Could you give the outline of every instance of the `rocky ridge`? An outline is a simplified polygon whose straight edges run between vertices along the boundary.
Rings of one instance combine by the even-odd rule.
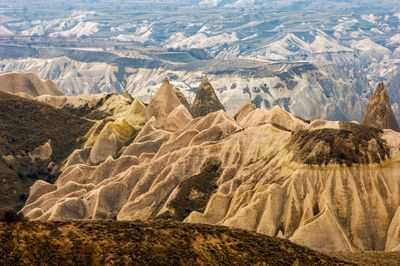
[[[393,111],[391,108],[388,92],[383,82],[381,82],[377,87],[366,109],[364,114],[364,118],[362,123],[367,125],[372,126],[383,129],[391,129],[399,132],[400,128],[397,121]]]
[[[215,112],[221,110],[225,111],[224,107],[219,100],[216,93],[209,80],[205,75],[196,93],[196,96],[192,105],[191,109],[194,117],[199,117],[204,116],[212,112]]]
[[[399,249],[400,241],[397,218],[400,206],[400,182],[396,176],[400,161],[400,150],[399,133],[389,129],[378,129],[360,124],[318,120],[308,123],[277,107],[266,110],[247,105],[240,109],[233,120],[222,110],[211,112],[205,116],[194,118],[168,81],[165,82],[142,113],[126,114],[126,119],[142,118],[143,124],[132,139],[115,147],[105,160],[105,155],[95,163],[88,158],[87,154],[99,154],[90,145],[84,150],[76,151],[71,155],[63,172],[54,185],[41,181],[34,184],[22,213],[32,220],[96,220],[100,219],[137,220],[170,219],[192,223],[205,223],[249,230],[268,235],[284,237],[294,242],[314,248],[339,251],[376,250],[394,251]]]
[[[30,73],[4,73],[0,75],[0,90],[10,93],[17,94],[24,97],[34,97],[42,95],[60,96],[64,94],[58,89],[56,84],[49,80],[42,81],[36,74]]]
[[[0,211],[16,209],[20,209],[26,199],[30,187],[35,180],[43,179],[53,183],[58,173],[57,166],[82,144],[81,138],[90,128],[93,124],[92,122],[39,102],[32,99],[24,98],[15,95],[0,91],[0,207]]]

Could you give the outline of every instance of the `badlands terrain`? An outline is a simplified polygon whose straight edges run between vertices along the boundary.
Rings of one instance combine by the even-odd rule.
[[[0,5],[0,219],[9,223],[0,225],[0,237],[20,245],[7,244],[0,254],[10,264],[40,259],[63,261],[72,253],[80,254],[71,265],[95,259],[84,254],[95,254],[100,264],[117,258],[126,263],[141,255],[136,253],[138,242],[147,247],[150,241],[168,242],[174,254],[157,245],[148,250],[148,265],[158,260],[158,251],[175,264],[186,258],[197,264],[205,264],[223,257],[242,265],[251,257],[254,263],[277,264],[283,257],[288,264],[400,264],[400,183],[399,178],[400,148],[400,63],[400,6],[398,1],[233,0],[210,0],[121,1],[87,0],[54,1],[42,0],[22,1],[1,0]],[[27,246],[52,247],[43,254],[38,248],[31,253],[21,252]],[[114,249],[115,245],[122,246],[120,250],[102,255],[102,251]],[[66,253],[60,252],[60,246],[68,246]],[[265,245],[272,256],[265,258]],[[132,242],[130,233],[139,236]],[[125,225],[131,232],[121,230]]]
[[[5,261],[23,262],[48,258],[38,250],[14,257],[7,254],[19,254],[25,245],[49,245],[52,239],[40,240],[39,235],[50,235],[56,240],[51,259],[64,260],[70,252],[78,252],[71,264],[94,259],[83,254],[107,251],[116,245],[127,244],[120,254],[129,253],[141,241],[146,241],[160,230],[167,235],[185,231],[184,244],[194,248],[192,259],[201,264],[216,260],[220,251],[230,261],[251,261],[275,264],[282,259],[289,263],[309,264],[358,263],[362,265],[374,262],[389,265],[400,260],[399,212],[400,208],[398,169],[400,148],[398,127],[385,84],[379,84],[365,111],[364,123],[319,120],[309,121],[291,114],[276,106],[269,109],[257,107],[250,103],[241,106],[233,117],[227,114],[208,78],[204,76],[192,104],[166,79],[147,105],[127,93],[72,96],[65,96],[51,89],[51,94],[35,95],[48,82],[39,80],[38,86],[19,86],[32,83],[10,81],[30,79],[35,75],[6,74],[1,77],[12,86],[0,94],[2,106],[2,184],[3,210],[18,210],[29,222],[4,224],[0,235],[22,244],[9,246],[2,255]],[[144,239],[127,240],[125,233],[114,241],[112,235],[121,230],[121,226],[133,226]],[[93,242],[97,237],[91,233],[104,231],[104,225],[108,230],[109,242],[98,245]],[[96,257],[100,263],[110,260],[129,261],[144,254],[138,251],[129,257]],[[171,261],[176,261],[187,252],[178,248],[174,254],[162,251]],[[214,238],[241,244],[224,251]],[[71,250],[60,253],[59,248],[63,241],[73,241]],[[268,252],[276,251],[277,256],[265,257],[262,245],[268,245]],[[172,247],[183,247],[178,237],[170,239]],[[6,212],[2,220],[9,221],[21,219]],[[329,256],[301,248],[295,244],[326,252]],[[202,238],[207,250],[197,248],[197,239]],[[158,260],[152,249],[145,249],[152,254],[147,263]],[[239,232],[212,226],[246,230]],[[79,238],[71,235],[70,231],[78,232]],[[364,251],[375,251],[363,257]],[[279,238],[290,240],[283,243]]]
[[[395,117],[400,120],[400,89],[399,46],[400,9],[399,1],[391,0],[378,1],[362,0],[339,1],[287,0],[211,0],[166,0],[162,1],[136,0],[113,1],[97,0],[78,0],[64,1],[30,0],[29,5],[24,1],[2,0],[0,4],[0,72],[36,72],[42,79],[53,80],[65,95],[80,95],[86,93],[116,92],[121,93],[125,90],[146,103],[158,89],[163,78],[168,77],[175,86],[179,87],[190,103],[194,101],[195,92],[203,75],[208,75],[226,111],[233,116],[238,107],[250,101],[258,107],[270,108],[277,105],[293,114],[311,120],[318,119],[356,121],[362,121],[364,111],[379,81],[385,79]]]
[[[128,94],[121,95],[55,96],[47,95],[25,98],[3,92],[2,100],[10,99],[21,105],[41,109],[37,117],[32,117],[33,126],[41,127],[42,131],[33,131],[20,140],[17,133],[5,137],[4,176],[9,179],[7,171],[14,171],[14,178],[21,181],[39,179],[31,187],[25,205],[20,212],[31,220],[104,220],[141,221],[165,219],[191,223],[222,225],[289,239],[293,242],[313,248],[337,251],[395,251],[399,249],[398,221],[400,201],[397,171],[399,154],[398,125],[388,104],[389,96],[383,83],[379,84],[367,108],[365,121],[376,121],[369,126],[353,122],[326,121],[322,120],[308,121],[287,112],[276,106],[270,109],[259,109],[250,103],[242,106],[232,118],[224,111],[209,80],[205,77],[199,88],[193,105],[166,79],[147,106]],[[44,135],[43,114],[48,119],[58,113],[68,117],[61,125],[51,124],[55,135]],[[34,175],[24,176],[15,172],[24,167],[33,168]],[[57,130],[72,134],[70,141]],[[82,126],[65,124],[75,121]],[[48,167],[35,169],[35,164]],[[44,110],[56,113],[49,116]],[[35,111],[28,114],[36,116]]]

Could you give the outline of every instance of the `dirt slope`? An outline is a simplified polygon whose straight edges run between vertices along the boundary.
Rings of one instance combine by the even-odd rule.
[[[82,136],[89,130],[93,123],[70,114],[56,109],[48,105],[0,91],[0,203],[0,210],[20,208],[24,201],[28,192],[28,188],[36,179],[43,179],[47,180],[52,179],[52,174],[48,166],[52,162],[58,163],[65,159],[71,152],[79,146],[78,139]]]

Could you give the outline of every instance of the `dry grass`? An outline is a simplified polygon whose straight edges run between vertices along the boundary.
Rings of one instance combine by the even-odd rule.
[[[354,253],[346,252],[328,252],[329,255],[348,261],[351,261],[359,265],[372,266],[374,265],[379,266],[389,266],[400,265],[400,252],[358,252]]]
[[[2,245],[0,251],[0,261],[6,265],[151,265],[297,265],[350,265],[343,261],[292,243],[286,240],[261,235],[241,230],[233,230],[223,227],[157,221],[148,223],[104,222],[25,222],[10,224],[0,224],[0,238]]]
[[[56,109],[48,105],[42,103],[3,92],[0,91],[0,211],[20,208],[25,200],[29,188],[36,179],[43,179],[50,181],[54,180],[56,175],[48,166],[50,162],[58,163],[65,159],[70,153],[81,144],[76,140],[85,134],[89,129],[93,123],[89,121],[68,113]],[[52,152],[51,158],[47,159],[33,159],[29,155],[35,148],[51,140]],[[9,155],[14,156],[9,160],[3,160],[3,155]]]

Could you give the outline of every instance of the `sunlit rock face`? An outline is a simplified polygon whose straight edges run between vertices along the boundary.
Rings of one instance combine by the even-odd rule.
[[[194,119],[171,86],[166,80],[145,110],[145,124],[140,126],[134,139],[121,148],[114,157],[110,156],[98,165],[87,160],[70,162],[53,186],[41,181],[33,185],[28,201],[22,211],[30,220],[108,219],[129,220],[171,219],[191,223],[201,223],[221,225],[249,230],[264,234],[283,237],[313,248],[341,251],[370,250],[397,250],[400,244],[397,218],[400,205],[400,182],[398,170],[400,166],[400,133],[387,129],[383,130],[355,123],[317,120],[309,123],[277,107],[269,109],[258,109],[252,105],[243,106],[232,119],[223,109]]]
[[[400,131],[400,129],[395,116],[392,109],[391,109],[389,96],[384,84],[381,82],[376,89],[374,94],[371,99],[368,105],[364,114],[363,124],[372,126],[383,129],[391,129],[396,131]]]
[[[23,97],[34,97],[42,95],[46,95],[59,96],[64,95],[57,87],[55,83],[49,80],[41,80],[36,74],[30,73],[6,73],[4,74],[0,74],[0,90],[10,93],[16,94]]]

